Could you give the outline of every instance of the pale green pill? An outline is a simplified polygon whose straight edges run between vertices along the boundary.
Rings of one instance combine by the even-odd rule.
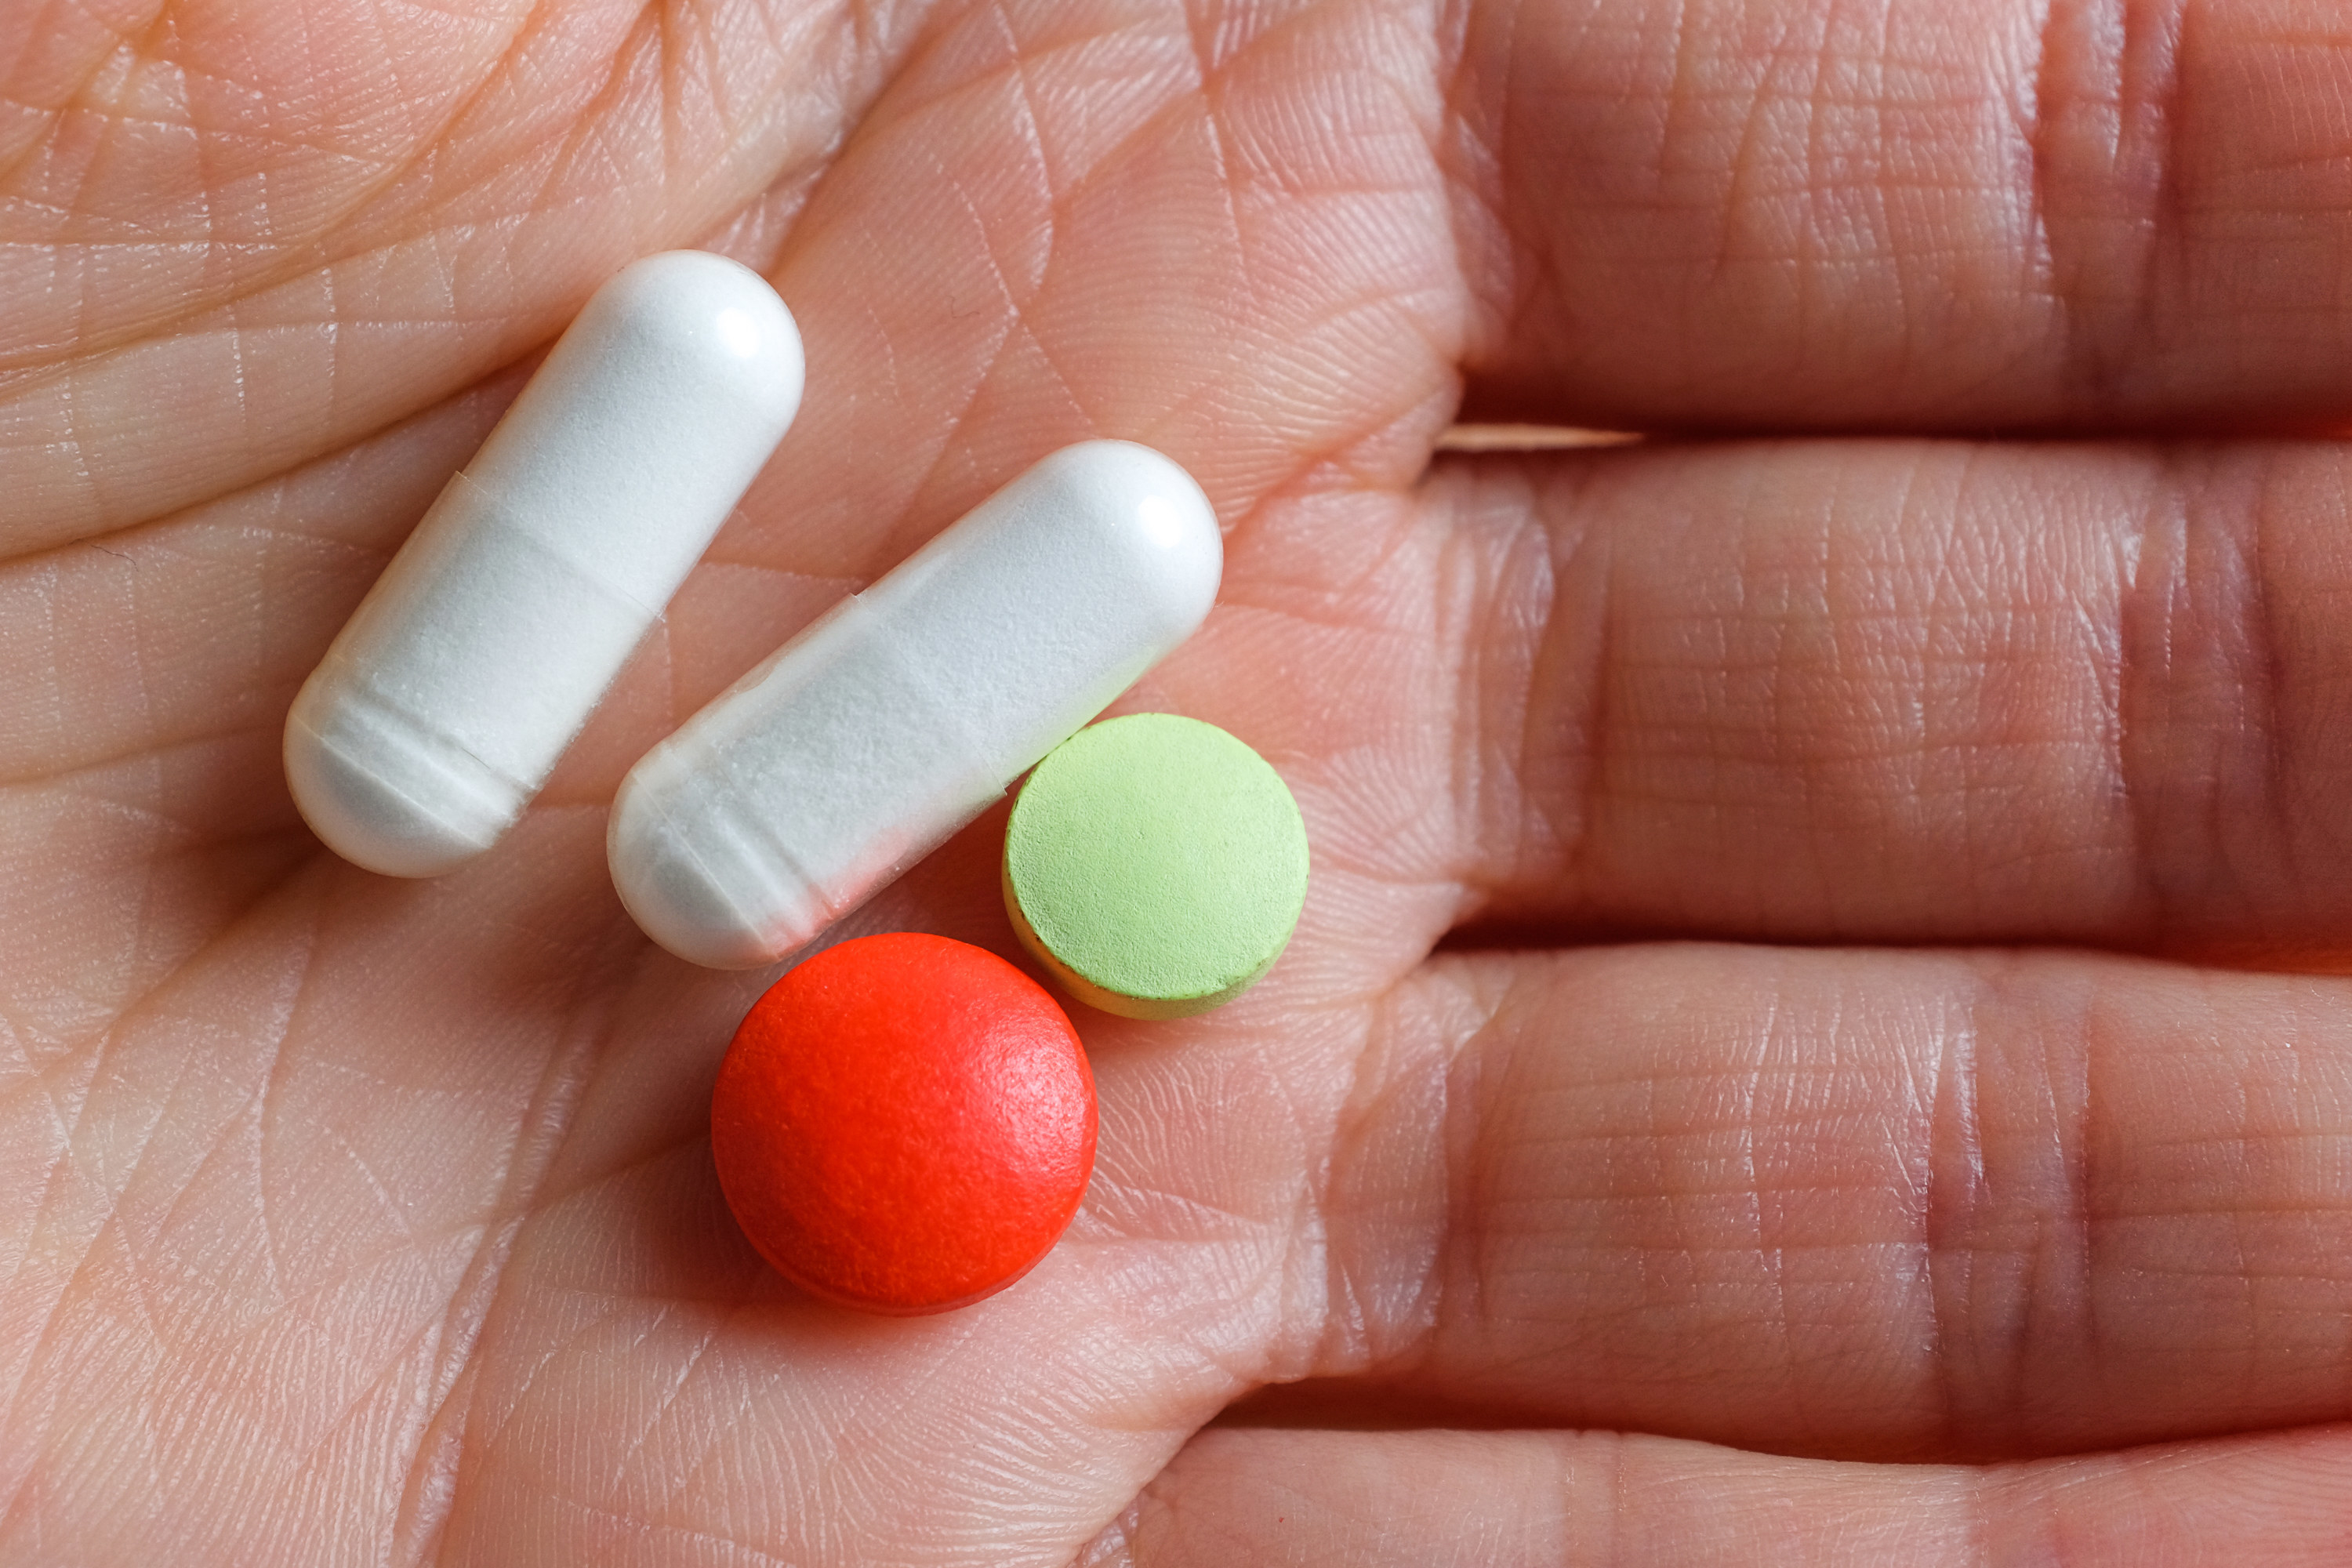
[[[1247,745],[1213,725],[1176,715],[1139,713],[1083,729],[1039,763],[1015,801],[1007,832],[1003,883],[1007,909],[1023,941],[1077,999],[1131,1018],[1169,1018],[1202,1012],[1232,999],[1266,973],[1286,946],[1303,907],[1308,872],[1308,847],[1299,809],[1276,772]]]

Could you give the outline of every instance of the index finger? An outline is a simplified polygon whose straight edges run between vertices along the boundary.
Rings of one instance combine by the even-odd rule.
[[[1852,5],[1791,0],[1542,0],[1474,13],[1454,98],[1460,226],[1486,258],[1484,331],[1469,360],[1474,410],[1612,427],[2070,428],[2320,425],[2343,419],[2352,397],[2352,318],[2341,290],[2352,221],[2352,12],[2315,0],[1887,0]]]

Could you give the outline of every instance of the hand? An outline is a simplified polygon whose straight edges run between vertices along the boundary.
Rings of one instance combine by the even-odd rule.
[[[2352,23],[2316,0],[2173,8],[1921,0],[1380,7],[677,5],[12,5],[0,135],[0,1561],[49,1563],[1942,1562],[2328,1553],[2351,1468],[2352,1096],[2352,655],[2345,451],[2305,439],[2352,412]],[[1223,1013],[1153,1026],[1077,1011],[1102,1092],[1101,1166],[1072,1234],[1012,1292],[936,1320],[866,1321],[803,1300],[760,1266],[721,1206],[705,1140],[708,1086],[734,1022],[770,976],[700,973],[648,946],[607,886],[604,808],[627,763],[770,647],[1049,448],[1097,434],[1151,442],[1194,470],[1231,531],[1224,595],[1207,628],[1125,700],[1217,721],[1265,751],[1300,796],[1317,856],[1305,924],[1269,980]],[[593,284],[635,255],[695,241],[767,269],[805,328],[811,387],[800,424],[526,824],[493,856],[439,882],[387,881],[325,855],[290,810],[277,758],[288,700],[386,557]],[[849,922],[1013,945],[993,887],[994,817]],[[1432,458],[1462,395],[1466,417],[1753,438]]]

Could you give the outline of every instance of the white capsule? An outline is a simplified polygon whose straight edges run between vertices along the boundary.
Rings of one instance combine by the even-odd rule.
[[[863,593],[845,599],[640,761],[621,785],[610,827],[610,866],[622,900],[646,932],[676,954],[716,968],[766,963],[803,944],[997,800],[1011,782],[1087,721],[1198,626],[1211,607],[1222,573],[1222,542],[1212,508],[1192,478],[1164,456],[1129,442],[1094,441],[1065,448],[1036,464]]]
[[[757,273],[714,254],[677,250],[628,266],[592,298],[467,468],[455,476],[379,579],[299,694],[286,725],[284,761],[297,807],[320,837],[345,858],[387,875],[435,876],[488,848],[511,826],[775,447],[799,406],[804,368],[793,317]]]

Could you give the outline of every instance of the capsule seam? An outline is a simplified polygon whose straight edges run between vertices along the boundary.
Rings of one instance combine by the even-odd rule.
[[[662,607],[648,602],[583,560],[561,547],[540,528],[535,512],[511,505],[497,491],[480,484],[462,469],[453,474],[447,489],[454,491],[462,486],[472,505],[479,507],[489,523],[511,527],[513,537],[576,582],[617,601],[653,624],[664,619]]]

